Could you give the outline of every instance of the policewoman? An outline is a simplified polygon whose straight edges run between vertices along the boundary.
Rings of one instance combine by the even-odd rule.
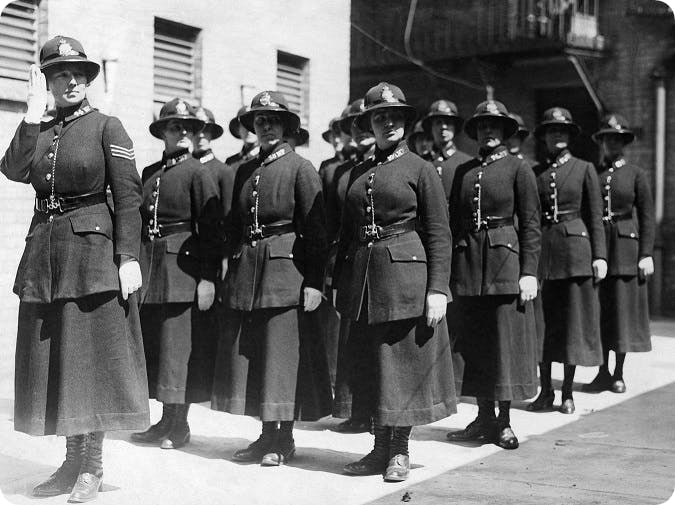
[[[212,408],[240,415],[260,416],[263,430],[259,438],[247,447],[235,452],[232,459],[238,462],[257,462],[265,466],[283,465],[295,455],[293,428],[295,420],[315,420],[329,413],[331,394],[324,350],[311,314],[320,305],[326,252],[326,238],[324,208],[320,178],[311,163],[297,154],[282,139],[299,129],[300,118],[289,110],[285,97],[277,91],[264,91],[253,98],[250,110],[240,118],[243,125],[256,134],[261,150],[259,157],[241,166],[235,180],[233,205],[228,228],[227,243],[231,249],[229,267],[225,281],[224,302],[229,309],[218,350],[212,401]]]
[[[535,163],[524,155],[522,151],[522,145],[529,136],[530,132],[527,128],[521,116],[510,112],[509,116],[517,122],[518,128],[516,132],[510,137],[505,142],[508,148],[509,153],[518,158],[527,162],[529,166],[534,166]]]
[[[416,113],[397,86],[383,82],[369,89],[365,97],[365,110],[357,119],[357,127],[373,131],[376,142],[375,154],[352,169],[344,209],[337,264],[338,280],[337,307],[342,316],[353,321],[349,334],[349,350],[342,355],[351,371],[349,381],[353,394],[360,397],[374,419],[374,449],[363,458],[344,467],[346,473],[357,475],[383,474],[386,481],[401,481],[408,478],[410,468],[408,442],[412,426],[428,424],[456,412],[451,355],[445,315],[449,291],[451,241],[446,202],[441,182],[433,165],[411,153],[404,138],[405,130],[412,126]],[[337,413],[347,418],[350,412]]]
[[[164,142],[163,159],[143,169],[143,202],[141,208],[143,227],[141,264],[144,278],[140,311],[148,374],[150,397],[163,403],[162,419],[147,430],[132,435],[132,440],[144,443],[159,443],[162,449],[177,449],[190,441],[190,431],[187,419],[190,403],[210,400],[213,368],[213,331],[205,331],[202,311],[208,310],[214,302],[216,277],[222,254],[222,238],[218,224],[222,214],[218,188],[212,176],[191,153],[204,122],[196,117],[194,108],[184,101],[177,98],[166,103],[160,111],[159,118],[150,125],[150,134]]]
[[[149,422],[145,365],[135,291],[142,285],[139,260],[141,184],[135,165],[133,144],[119,120],[98,112],[86,101],[87,88],[99,72],[99,65],[88,59],[80,42],[69,37],[58,36],[45,43],[40,52],[40,67],[31,65],[28,88],[27,112],[0,164],[0,171],[11,180],[32,185],[36,193],[35,208],[13,289],[20,299],[16,352],[14,422],[15,430],[32,435],[57,435],[66,437],[66,459],[57,471],[32,491],[35,496],[43,497],[71,493],[69,502],[83,502],[95,499],[102,481],[102,444],[105,431],[145,428]],[[52,92],[57,109],[44,118],[48,89]],[[108,188],[114,203],[114,213],[106,202]]]
[[[430,133],[424,131],[421,119],[415,123],[413,130],[408,137],[408,146],[411,151],[427,161],[434,161],[435,158],[433,138]]]
[[[234,137],[242,141],[242,147],[240,151],[226,158],[225,164],[229,166],[234,174],[238,167],[242,164],[252,159],[258,155],[259,149],[255,135],[247,130],[239,121],[240,117],[249,110],[248,106],[244,104],[238,111],[236,116],[229,121],[228,128],[230,134]]]
[[[450,198],[451,187],[455,171],[458,166],[472,159],[470,155],[459,150],[455,144],[455,138],[461,131],[464,120],[459,116],[457,106],[449,100],[440,99],[431,104],[426,115],[422,120],[422,128],[433,137],[435,156],[434,163],[441,177],[447,198]]]
[[[607,273],[606,248],[602,219],[602,206],[597,174],[594,165],[573,156],[568,147],[570,140],[581,131],[566,108],[554,107],[545,111],[542,120],[535,130],[535,136],[545,145],[546,159],[534,167],[542,211],[542,249],[538,275],[542,288],[540,300],[536,304],[536,309],[542,311],[543,328],[539,328],[539,361],[541,390],[536,400],[527,406],[529,411],[551,410],[554,400],[554,393],[551,383],[551,361],[564,363],[564,375],[560,413],[569,414],[574,413],[573,384],[576,366],[596,366],[602,364],[602,350],[600,336],[598,293],[595,284],[603,279]]]
[[[540,206],[534,174],[524,161],[510,155],[504,141],[516,133],[518,125],[501,102],[489,100],[478,105],[474,114],[467,122],[465,128],[467,135],[478,143],[480,157],[457,167],[450,200],[451,227],[454,239],[451,287],[455,300],[453,304],[454,328],[458,335],[458,349],[465,362],[461,395],[477,397],[478,417],[463,430],[449,433],[447,438],[452,441],[480,440],[495,443],[504,449],[516,449],[519,443],[510,425],[510,408],[512,400],[522,400],[535,396],[537,389],[536,362],[536,328],[532,301],[537,295],[537,268],[540,251]],[[495,401],[499,402],[499,414],[495,417]]]
[[[647,278],[655,272],[652,256],[655,233],[655,220],[653,199],[647,176],[640,168],[628,162],[624,156],[624,148],[634,140],[634,135],[625,118],[617,114],[610,114],[604,118],[600,128],[592,137],[600,145],[603,157],[598,169],[603,201],[603,218],[608,258],[608,276],[599,285],[603,363],[593,381],[582,389],[586,391],[610,390],[616,393],[623,393],[626,389],[623,374],[623,367],[627,352],[643,352],[651,350],[647,285]],[[608,362],[610,350],[615,352],[615,366],[613,374],[609,373]]]

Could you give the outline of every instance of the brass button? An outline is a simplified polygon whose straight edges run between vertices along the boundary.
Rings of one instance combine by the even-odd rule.
[[[152,197],[155,198],[156,198],[158,194],[156,190],[152,192]]]
[[[47,173],[45,176],[45,179],[46,181],[50,181],[52,177],[52,174],[51,173]]]
[[[251,241],[251,247],[256,247],[257,243],[257,241],[253,240],[255,241]]]
[[[413,255],[412,258],[412,260],[417,260],[417,256]]]
[[[191,252],[187,251],[186,250],[185,255],[190,255],[190,253]]]
[[[370,195],[372,194],[373,190],[372,188],[368,188],[367,190],[367,194]]]
[[[47,156],[50,160],[51,159],[54,157],[54,153],[53,152],[49,152]]]
[[[372,248],[373,244],[372,240],[371,242],[368,242],[367,246],[368,248]]]
[[[512,244],[511,243],[507,243],[507,247],[511,248],[512,246]]]
[[[100,229],[100,226],[96,225],[95,228],[96,231],[100,231],[101,227]]]
[[[255,212],[255,208],[253,205],[250,209],[250,213],[254,213]]]
[[[366,212],[369,213],[372,211],[372,207],[370,206],[366,206]]]
[[[153,225],[154,223],[154,219],[150,219],[149,222],[150,225]]]
[[[53,222],[54,218],[54,215],[50,215],[49,218],[49,222]]]
[[[581,234],[582,236],[586,236],[588,234],[586,232],[582,232]]]
[[[258,193],[255,189],[252,193],[252,196],[255,197],[259,194]]]
[[[293,258],[294,257],[293,253],[289,253],[289,258]]]
[[[636,234],[635,233],[631,233],[630,236],[631,238],[635,238]]]
[[[150,204],[148,208],[149,210],[150,211],[154,211],[155,207],[156,206],[152,204],[151,205]]]

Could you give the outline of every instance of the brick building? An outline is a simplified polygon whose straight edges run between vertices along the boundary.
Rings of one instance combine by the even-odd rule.
[[[298,150],[316,164],[333,153],[320,136],[330,119],[343,109],[348,99],[350,2],[317,2],[313,0],[281,0],[274,2],[263,0],[201,0],[187,4],[172,0],[96,0],[17,0],[0,4],[0,78],[0,155],[4,152],[24,114],[28,65],[36,60],[40,45],[51,37],[61,34],[71,36],[82,42],[89,57],[102,64],[101,74],[91,85],[88,95],[93,106],[120,118],[134,142],[139,170],[161,156],[163,144],[149,135],[148,127],[163,102],[177,95],[210,108],[226,131],[214,144],[214,151],[221,159],[239,150],[241,144],[228,134],[227,123],[241,105],[262,89],[278,89],[284,92],[310,134],[309,146]],[[32,211],[33,194],[30,187],[9,182],[3,176],[0,180],[0,265],[0,321],[12,321],[18,304],[11,288]],[[0,340],[15,338],[12,326],[4,323]]]
[[[422,111],[435,99],[443,97],[456,102],[463,117],[470,117],[476,105],[490,93],[514,112],[521,114],[531,129],[546,108],[557,104],[569,108],[584,132],[572,146],[572,152],[586,159],[597,162],[598,151],[589,136],[597,129],[598,117],[605,112],[616,112],[624,115],[637,132],[637,140],[628,148],[627,157],[651,173],[660,231],[655,256],[657,271],[651,282],[651,301],[654,314],[675,315],[675,190],[675,171],[669,168],[675,163],[675,97],[672,76],[675,41],[675,25],[672,12],[661,2],[650,0],[425,0],[393,3],[389,0],[352,0],[351,98],[362,96],[369,87],[383,79],[401,86],[410,103]],[[463,135],[457,141],[463,149],[475,154],[475,144]],[[531,136],[524,148],[533,156],[537,147]]]

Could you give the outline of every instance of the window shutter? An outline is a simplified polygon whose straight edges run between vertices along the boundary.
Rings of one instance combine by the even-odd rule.
[[[37,61],[37,34],[38,0],[25,0],[21,1],[17,0],[10,3],[5,7],[0,16],[0,78],[7,78],[27,82],[29,73],[29,66]]]
[[[197,55],[198,47],[197,43],[198,29],[156,18],[155,23],[154,50],[154,102],[163,104],[175,97],[181,98],[191,101],[197,99]]]
[[[308,60],[303,58],[286,53],[278,52],[277,67],[277,90],[281,92],[286,97],[291,111],[299,115],[302,127],[307,128],[309,120],[309,102],[308,97],[309,91]]]

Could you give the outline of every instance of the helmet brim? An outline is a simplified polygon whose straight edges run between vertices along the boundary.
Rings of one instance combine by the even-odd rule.
[[[96,78],[100,71],[100,65],[81,56],[72,55],[74,56],[65,56],[53,58],[40,66],[40,70],[47,76],[52,68],[61,65],[74,65],[82,68],[87,78],[87,83],[91,82]]]
[[[477,140],[477,124],[480,119],[493,119],[500,120],[503,125],[503,132],[504,136],[503,141],[511,137],[518,132],[518,122],[514,119],[508,116],[491,114],[478,114],[473,116],[465,122],[464,129],[467,135],[473,140]]]
[[[460,132],[464,123],[464,119],[458,115],[442,113],[429,113],[423,118],[421,123],[422,127],[426,132],[431,133],[431,123],[434,118],[439,117],[443,117],[451,121],[454,125],[457,132]]]
[[[353,120],[358,128],[365,131],[372,131],[370,123],[370,116],[377,111],[387,109],[397,109],[404,113],[406,120],[406,129],[410,127],[413,124],[417,117],[417,113],[415,108],[409,105],[402,103],[380,103],[369,108],[365,111],[357,116]]]
[[[597,144],[601,144],[602,140],[602,136],[607,135],[620,135],[623,139],[624,146],[634,141],[636,135],[632,131],[627,129],[623,129],[619,130],[610,128],[604,128],[594,133],[592,136],[593,141],[597,143]]]
[[[541,139],[545,133],[546,128],[550,126],[561,126],[567,128],[567,129],[571,137],[575,137],[581,132],[581,128],[575,123],[570,121],[566,122],[560,121],[544,121],[537,126],[535,130],[535,136],[537,139]]]
[[[149,130],[152,135],[158,139],[162,139],[162,132],[165,126],[165,124],[172,120],[179,120],[177,121],[192,123],[194,131],[199,131],[203,129],[205,125],[204,121],[196,118],[182,116],[174,114],[157,119],[149,126]]]
[[[254,119],[256,114],[262,112],[273,112],[280,115],[284,124],[284,127],[286,131],[294,132],[298,130],[300,126],[300,119],[298,115],[285,109],[272,106],[267,106],[263,107],[258,107],[243,114],[239,119],[240,123],[249,131],[255,133],[255,130],[253,126]]]

